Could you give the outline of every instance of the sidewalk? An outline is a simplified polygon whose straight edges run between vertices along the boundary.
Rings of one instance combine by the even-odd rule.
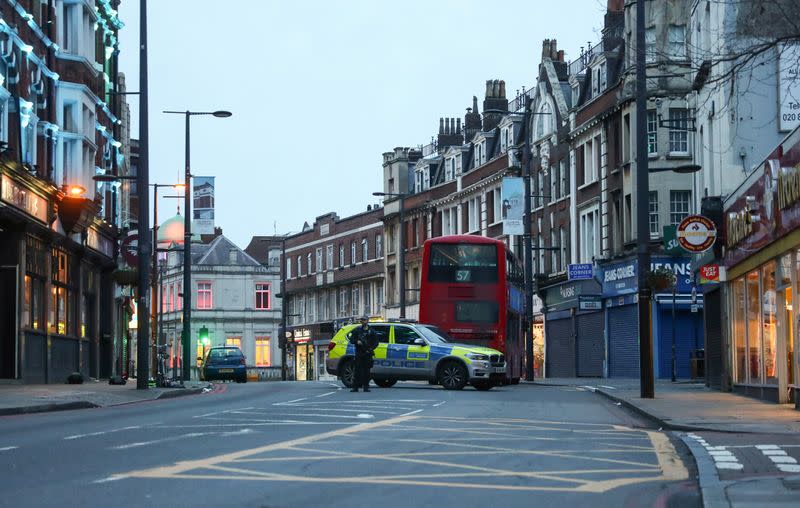
[[[550,379],[536,380],[532,385],[576,386],[597,392],[659,423],[664,429],[690,431],[784,434],[800,434],[800,412],[789,404],[776,404],[726,392],[709,389],[704,384],[685,381],[673,383],[661,380],[655,382],[655,399],[641,399],[639,381],[634,379],[582,378],[571,379]]]
[[[202,393],[204,389],[209,389],[211,384],[207,382],[192,381],[186,382],[183,388],[150,388],[146,390],[136,390],[136,379],[129,379],[126,385],[109,385],[107,380],[95,381],[91,380],[78,385],[60,384],[35,385],[13,384],[0,384],[0,416],[30,413],[111,406]]]

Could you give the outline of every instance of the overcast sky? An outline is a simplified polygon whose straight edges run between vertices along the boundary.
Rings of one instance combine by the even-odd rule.
[[[382,153],[397,147],[427,144],[438,131],[439,117],[462,117],[474,94],[482,105],[486,79],[505,79],[508,98],[514,98],[517,89],[534,85],[543,38],[556,38],[570,61],[578,56],[581,47],[599,41],[606,1],[597,0],[378,0],[300,1],[244,0],[225,2],[210,0],[149,0],[148,5],[149,50],[150,156],[150,182],[167,183],[182,179],[184,163],[184,117],[161,114],[161,110],[232,110],[232,118],[196,117],[192,119],[191,154],[193,175],[216,176],[216,223],[229,238],[244,248],[252,236],[299,231],[304,223],[333,210],[342,218],[365,210],[378,199],[370,193],[382,190]],[[139,0],[123,0],[119,14],[126,26],[121,33],[120,69],[126,74],[130,90],[138,90]],[[175,214],[178,199],[160,200],[159,222]],[[138,135],[138,98],[130,96],[134,136]]]

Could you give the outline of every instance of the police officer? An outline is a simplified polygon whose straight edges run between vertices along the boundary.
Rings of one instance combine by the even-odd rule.
[[[374,350],[378,347],[378,340],[376,335],[368,324],[369,317],[365,315],[360,318],[360,326],[352,330],[349,335],[349,342],[355,346],[355,370],[351,392],[358,392],[359,387],[363,387],[363,392],[369,392],[370,371],[372,366]]]

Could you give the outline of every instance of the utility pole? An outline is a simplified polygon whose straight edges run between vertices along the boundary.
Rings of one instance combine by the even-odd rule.
[[[533,272],[533,259],[531,215],[531,167],[529,125],[531,114],[532,98],[526,95],[525,103],[523,132],[524,136],[524,204],[525,208],[523,238],[524,247],[525,299],[525,317],[526,377],[528,381],[534,380],[534,358],[532,329],[533,323],[533,280],[535,276]]]
[[[281,323],[279,329],[280,336],[279,339],[279,344],[282,344],[281,351],[281,377],[282,381],[287,381],[287,354],[288,342],[286,334],[286,325],[287,315],[286,308],[287,302],[286,293],[286,252],[285,245],[286,239],[285,235],[281,242],[282,250],[280,274],[281,272],[281,285],[280,289],[281,299]]]
[[[636,5],[636,59],[635,76],[636,134],[636,172],[637,240],[638,292],[640,367],[640,398],[654,398],[653,348],[651,317],[651,290],[647,284],[647,275],[650,269],[649,234],[649,184],[646,119],[647,115],[647,104],[645,28],[645,0],[637,0]]]
[[[139,59],[140,67],[139,86],[140,94],[139,123],[140,151],[137,172],[137,191],[139,200],[138,219],[138,278],[137,293],[138,301],[137,312],[138,316],[137,339],[137,389],[148,389],[149,361],[150,350],[149,346],[150,328],[149,324],[148,293],[150,282],[150,264],[151,240],[149,234],[149,208],[148,103],[147,21],[147,0],[140,0],[140,48]]]

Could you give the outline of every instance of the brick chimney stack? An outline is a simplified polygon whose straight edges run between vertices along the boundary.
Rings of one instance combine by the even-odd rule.
[[[486,93],[483,105],[484,110],[483,121],[483,131],[489,131],[495,128],[508,110],[508,101],[505,94],[505,83],[503,80],[486,80]]]
[[[439,153],[443,153],[448,146],[458,146],[462,145],[464,141],[461,129],[460,119],[452,118],[440,118],[440,128],[437,140],[437,149]]]
[[[477,97],[473,95],[473,104],[471,108],[467,108],[464,120],[465,140],[468,141],[472,139],[476,133],[481,130],[481,116],[478,109],[478,104]]]

